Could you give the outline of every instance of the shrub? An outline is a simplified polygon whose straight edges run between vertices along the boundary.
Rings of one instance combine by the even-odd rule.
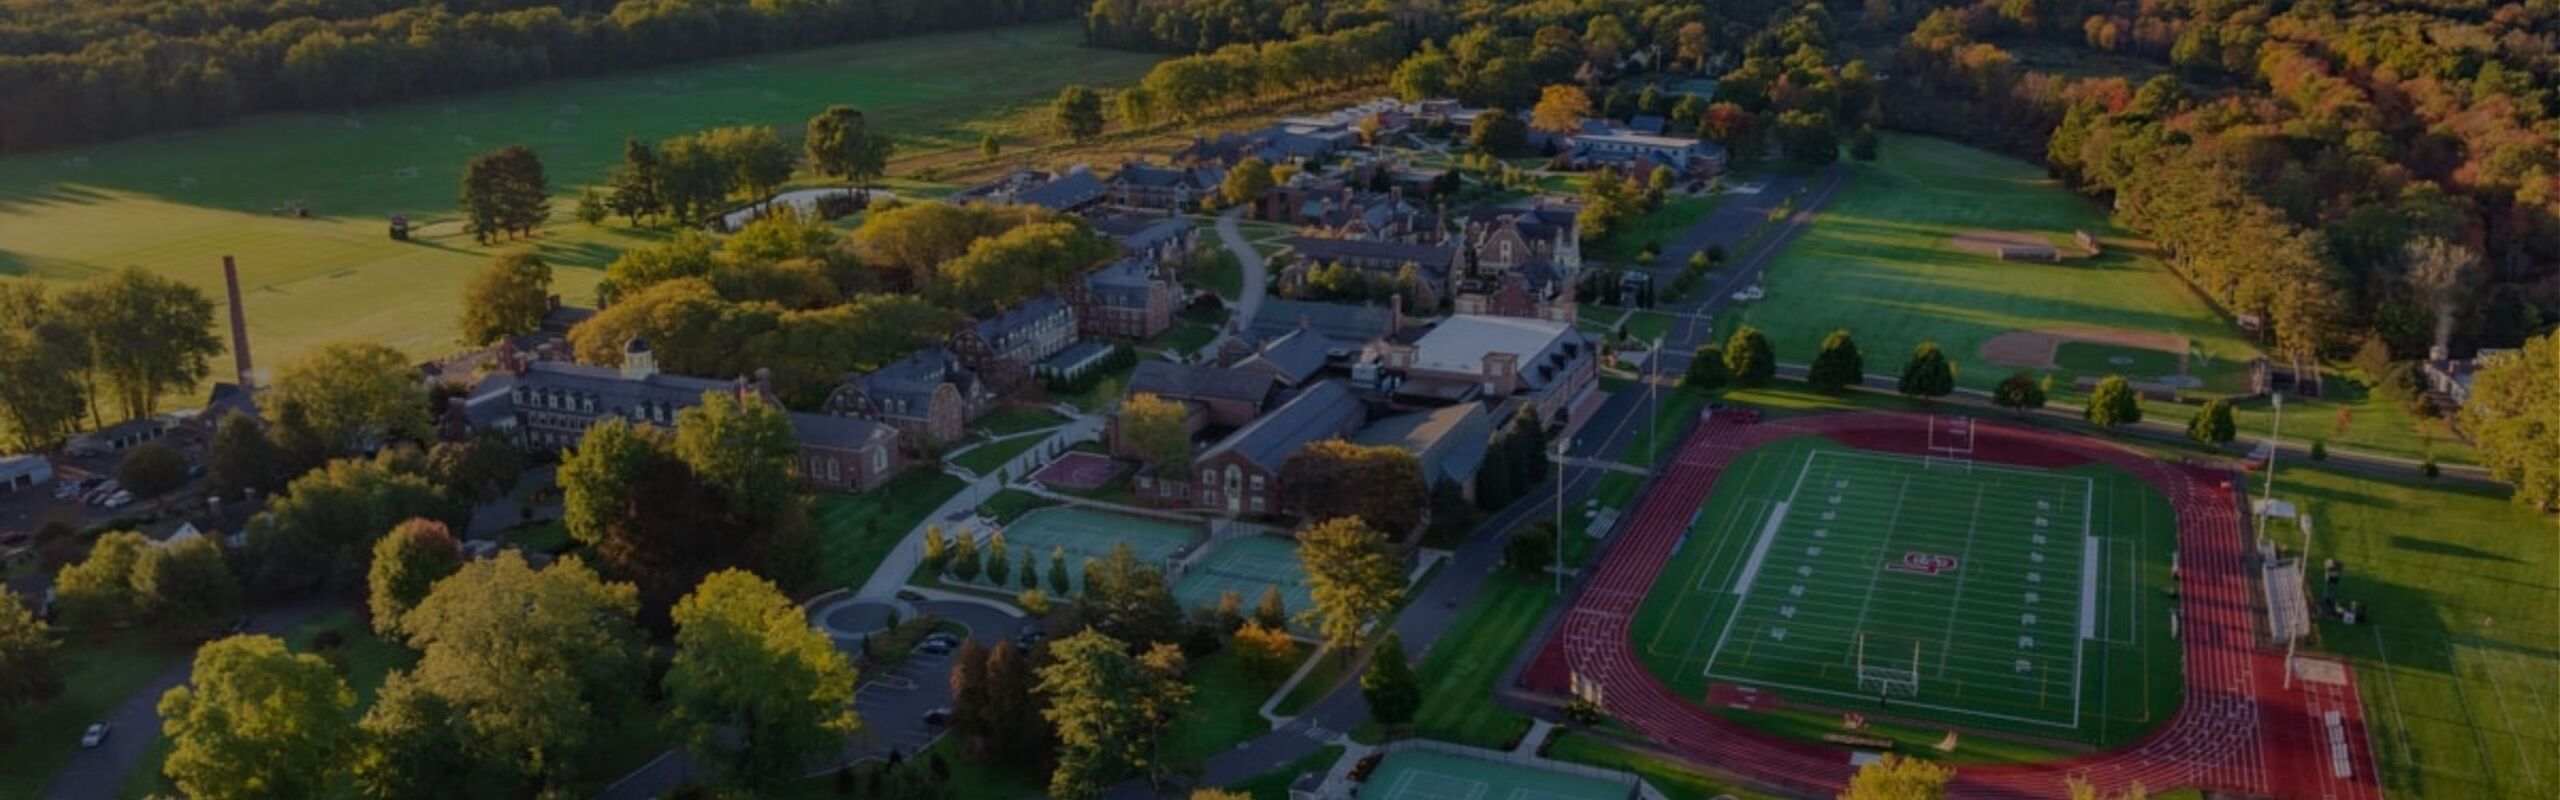
[[[2328,456],[2327,450],[2325,446],[2325,441],[2321,440],[2314,440],[2310,447],[2309,458],[2314,461],[2325,461]]]

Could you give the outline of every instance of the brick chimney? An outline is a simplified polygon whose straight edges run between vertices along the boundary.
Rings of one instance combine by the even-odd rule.
[[[1389,317],[1385,333],[1391,338],[1402,330],[1405,320],[1403,307],[1404,299],[1401,292],[1391,294],[1389,301]]]
[[[238,384],[245,396],[255,397],[255,377],[252,357],[246,330],[245,311],[234,259],[230,254],[222,257],[229,309],[229,318]]]

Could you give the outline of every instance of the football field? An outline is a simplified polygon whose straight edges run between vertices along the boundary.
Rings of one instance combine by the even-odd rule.
[[[2165,500],[2128,475],[2098,466],[2052,471],[1975,462],[1956,453],[1925,458],[1850,449],[1812,436],[1748,452],[1726,472],[1640,611],[1635,628],[1639,652],[1656,675],[1691,697],[1718,683],[1774,690],[1780,701],[2092,743],[2137,733],[2176,707],[2176,651],[2165,630],[2174,603],[2156,588],[2168,586],[2167,554],[2175,526]]]

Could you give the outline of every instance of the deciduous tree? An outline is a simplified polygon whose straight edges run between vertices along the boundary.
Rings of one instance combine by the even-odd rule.
[[[1409,535],[1420,525],[1429,497],[1419,461],[1413,454],[1395,446],[1362,446],[1339,439],[1326,439],[1307,444],[1283,462],[1280,478],[1283,504],[1306,519],[1321,520],[1346,516],[1355,517],[1374,529],[1396,539]]]
[[[435,583],[459,570],[463,562],[459,544],[441,522],[425,519],[412,519],[399,524],[374,544],[368,574],[368,608],[373,629],[386,638],[399,639],[403,633],[402,618],[428,595]]]
[[[1163,474],[1188,475],[1191,469],[1192,445],[1187,423],[1188,413],[1181,404],[1161,399],[1152,393],[1138,392],[1129,396],[1120,406],[1118,422],[1121,438],[1143,459]]]
[[[863,112],[848,105],[833,105],[811,118],[806,124],[805,145],[810,163],[819,174],[844,179],[857,186],[867,186],[884,174],[894,147],[894,141],[885,134],[871,129]]]
[[[2140,396],[2122,375],[2109,375],[2099,381],[2090,394],[2084,413],[2085,418],[2102,429],[2112,429],[2118,426],[2140,422],[2143,416]]]
[[[1776,376],[1776,361],[1774,352],[1766,336],[1757,328],[1746,324],[1739,327],[1729,336],[1722,355],[1725,366],[1735,385],[1749,387],[1764,385]]]
[[[348,714],[356,698],[334,666],[316,655],[292,653],[274,636],[233,636],[199,648],[188,683],[171,689],[160,699],[158,711],[172,746],[162,770],[187,797],[217,800],[320,796],[333,781],[355,736]]]
[[[461,183],[460,202],[465,228],[482,245],[497,235],[527,235],[539,228],[549,215],[549,192],[543,166],[538,155],[526,145],[516,144],[474,156],[466,162]]]
[[[188,465],[184,456],[163,442],[151,441],[129,450],[117,469],[117,477],[124,488],[138,498],[155,498],[183,486],[187,480]]]
[[[1059,132],[1077,141],[1088,140],[1100,134],[1105,124],[1100,94],[1080,84],[1063,88],[1052,104],[1052,120]]]
[[[1162,571],[1140,562],[1125,540],[1116,543],[1106,558],[1087,563],[1081,604],[1087,620],[1095,629],[1118,640],[1142,644],[1179,641],[1182,633],[1183,613]]]
[[[1837,393],[1864,381],[1864,362],[1856,344],[1846,329],[1835,329],[1822,341],[1820,349],[1808,370],[1806,381],[1812,387],[1822,391]]]
[[[57,646],[44,625],[14,592],[0,592],[0,723],[15,724],[18,709],[47,701],[59,695],[63,687]]]
[[[549,306],[552,270],[534,251],[517,250],[499,254],[464,287],[463,310],[457,326],[463,343],[469,346],[487,345],[508,336],[530,333],[539,329]]]
[[[1722,348],[1713,344],[1700,345],[1693,354],[1688,367],[1681,378],[1681,387],[1705,391],[1710,391],[1721,388],[1731,380],[1731,374],[1724,361]]]
[[[1925,760],[1892,754],[1886,755],[1862,767],[1853,775],[1846,791],[1839,796],[1841,800],[1942,800],[1946,795],[1945,786],[1953,774],[1952,770]]]
[[[1299,613],[1302,618],[1313,620],[1324,639],[1339,652],[1347,653],[1358,643],[1360,632],[1395,606],[1404,592],[1403,569],[1387,549],[1387,538],[1355,517],[1336,517],[1300,531],[1298,553],[1310,587],[1313,607]]]
[[[1914,398],[1933,399],[1953,393],[1955,386],[1955,368],[1934,341],[1924,341],[1915,347],[1913,354],[1906,364],[1898,382],[1898,389],[1901,394]]]
[[[2005,379],[1995,387],[1994,398],[1997,405],[2023,413],[2030,412],[2043,407],[2048,398],[2037,378],[2025,372],[2019,372]]]
[[[278,462],[280,456],[257,417],[235,410],[226,414],[217,427],[207,451],[208,490],[213,496],[238,499],[244,492],[271,493],[281,486],[285,477],[281,474]]]
[[[1411,722],[1423,699],[1417,676],[1408,660],[1399,636],[1391,631],[1376,648],[1360,680],[1362,694],[1374,718],[1381,723],[1391,727],[1400,726]]]
[[[2477,441],[2483,463],[2493,476],[2514,486],[2514,501],[2546,511],[2560,505],[2560,332],[2528,340],[2519,351],[2488,360],[2475,375],[2470,399],[2461,410],[2462,427]]]
[[[2187,432],[2190,439],[2199,443],[2218,447],[2227,444],[2235,438],[2237,434],[2231,401],[2216,397],[2207,401],[2197,411],[2190,421]]]
[[[1530,127],[1558,134],[1569,134],[1579,130],[1583,120],[1593,114],[1591,99],[1580,87],[1563,84],[1546,86],[1532,110]]]
[[[158,631],[179,636],[205,635],[222,629],[234,619],[241,606],[241,590],[218,544],[211,538],[200,536],[147,548],[141,552],[131,574],[134,609]]]
[[[853,710],[855,668],[827,637],[811,627],[803,610],[772,583],[744,571],[727,570],[713,574],[674,608],[677,652],[665,678],[669,708],[667,724],[702,763],[714,765],[729,783],[751,787],[770,787],[798,781],[814,761],[839,753],[860,726]]]
[[[135,266],[70,287],[56,298],[55,309],[77,329],[86,359],[83,366],[95,372],[102,386],[90,387],[94,398],[116,400],[127,419],[156,414],[158,398],[198,385],[208,374],[208,360],[225,348],[213,333],[215,303],[199,289]]]
[[[1271,165],[1259,157],[1247,156],[1228,170],[1221,183],[1221,195],[1228,204],[1235,205],[1250,203],[1260,198],[1276,185]]]
[[[1285,628],[1266,626],[1258,621],[1248,621],[1235,631],[1234,645],[1245,672],[1264,687],[1277,686],[1295,666],[1299,649],[1298,645]]]
[[[339,460],[292,482],[285,496],[270,503],[267,512],[248,525],[246,555],[251,586],[272,593],[297,593],[325,586],[353,587],[366,576],[362,558],[379,536],[406,520],[423,517],[444,523],[449,529],[468,525],[468,509],[449,500],[423,476],[401,473],[375,461]]]
[[[53,578],[57,607],[65,624],[78,629],[95,630],[132,620],[137,610],[131,582],[135,567],[152,545],[140,533],[119,530],[100,536],[92,545],[88,555],[79,562],[65,567]]]
[[[366,340],[329,343],[286,364],[262,402],[275,413],[273,422],[288,429],[287,440],[319,448],[319,452],[294,454],[314,461],[362,453],[391,442],[423,440],[430,433],[424,393],[415,367],[404,353]]]

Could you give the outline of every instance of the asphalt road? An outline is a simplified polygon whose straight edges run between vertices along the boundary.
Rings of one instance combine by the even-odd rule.
[[[1256,314],[1266,295],[1268,283],[1267,263],[1242,233],[1239,224],[1244,209],[1240,205],[1219,216],[1215,227],[1224,247],[1236,256],[1240,264],[1243,278],[1239,296],[1236,300],[1233,318],[1249,324]]]
[[[40,796],[48,800],[113,800],[126,780],[141,764],[142,758],[162,729],[156,706],[168,690],[187,682],[192,672],[193,656],[170,668],[124,701],[103,720],[110,725],[110,735],[96,748],[76,750]],[[254,613],[246,629],[247,633],[278,635],[333,607],[330,602],[307,600]]]

